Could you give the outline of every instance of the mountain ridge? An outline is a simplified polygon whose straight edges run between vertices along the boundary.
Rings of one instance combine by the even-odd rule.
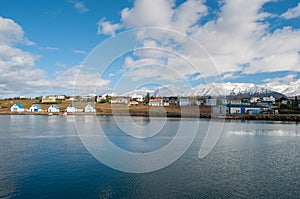
[[[172,96],[191,97],[208,97],[225,96],[230,98],[233,97],[238,97],[242,98],[249,97],[261,97],[272,96],[276,98],[285,97],[292,97],[300,95],[300,80],[296,80],[296,81],[285,84],[275,83],[260,84],[248,83],[233,83],[229,82],[225,83],[212,83],[205,85],[198,85],[187,90],[183,90],[177,87],[173,86],[163,86],[153,89],[142,88],[131,91],[121,94],[121,96],[130,96],[134,94],[144,96],[148,93],[154,97],[168,97]]]

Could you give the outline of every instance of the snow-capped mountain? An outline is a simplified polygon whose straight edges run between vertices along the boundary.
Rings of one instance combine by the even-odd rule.
[[[297,80],[284,82],[285,83],[279,82],[275,82],[269,83],[266,85],[270,87],[274,90],[287,96],[293,97],[294,96],[300,96],[300,79]]]
[[[222,84],[223,83],[212,83],[205,85],[199,85],[185,91],[179,88],[172,86],[167,86],[159,87],[153,90],[143,88],[122,94],[122,96],[130,96],[134,94],[146,96],[147,92],[149,92],[151,96],[156,97],[182,96],[198,96],[204,97],[209,96],[213,97],[217,96],[238,97],[249,97],[254,96],[258,97],[271,96],[271,95],[277,98],[288,96],[288,97],[299,96],[300,94],[300,80],[294,80],[296,81],[291,81],[285,84],[278,82],[264,84],[242,83],[230,83],[230,82]]]
[[[162,86],[164,87],[159,87],[154,90],[152,94],[153,97],[162,97],[179,96],[184,96],[184,94],[185,92],[179,88],[172,86]]]
[[[148,92],[152,97],[153,95],[153,90],[143,87],[138,89],[137,89],[127,92],[120,94],[120,96],[126,96],[139,95],[146,96]]]
[[[258,97],[269,96],[271,95],[275,97],[280,97],[284,96],[282,94],[270,89],[268,86],[264,85],[257,85],[250,83],[231,83],[229,82],[224,84],[220,83],[213,83],[205,85],[199,85],[191,89],[185,93],[185,96],[217,96],[238,97],[243,97],[256,96]]]

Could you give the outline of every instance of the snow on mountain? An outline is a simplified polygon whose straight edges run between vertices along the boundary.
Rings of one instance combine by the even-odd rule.
[[[126,92],[122,94],[119,95],[122,96],[126,96],[139,95],[146,96],[148,92],[152,97],[153,95],[153,90],[148,89],[148,88],[143,87],[138,89],[137,89],[127,92]]]
[[[224,84],[220,83],[212,83],[205,85],[199,85],[193,88],[185,93],[185,96],[218,96],[239,97],[258,96],[273,95],[280,96],[280,94],[276,92],[271,90],[271,89],[264,85],[257,85],[250,83],[231,83],[229,82]]]
[[[154,90],[152,94],[153,97],[163,97],[178,96],[182,96],[184,95],[184,91],[179,88],[172,86],[162,86],[164,87],[159,87]]]
[[[205,85],[199,85],[185,91],[179,88],[172,86],[165,86],[159,87],[153,90],[143,88],[132,91],[122,94],[122,96],[130,96],[134,94],[146,96],[147,92],[149,92],[151,96],[156,97],[182,96],[203,96],[201,97],[210,96],[214,97],[216,96],[239,97],[249,97],[254,96],[258,97],[271,96],[278,98],[286,96],[293,96],[300,95],[300,80],[294,80],[296,81],[291,81],[285,84],[279,82],[275,82],[266,84],[259,84],[259,85],[251,83],[232,83],[228,82],[223,84],[221,83],[212,83]]]
[[[274,90],[287,96],[291,97],[296,96],[300,96],[300,79],[296,80],[293,80],[282,83],[283,82],[275,82],[269,83],[266,85],[270,87]]]

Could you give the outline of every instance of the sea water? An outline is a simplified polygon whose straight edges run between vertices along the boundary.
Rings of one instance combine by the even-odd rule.
[[[199,119],[132,118],[131,123],[124,118],[124,122],[132,132],[137,131],[150,123],[155,127],[163,124],[162,133],[157,133],[143,139],[133,137],[123,132],[116,123],[113,117],[90,116],[66,117],[58,116],[0,115],[0,198],[295,198],[300,197],[300,127],[297,123],[264,121],[225,121],[221,136],[212,150],[205,158],[201,159],[197,156],[211,120]],[[188,149],[180,158],[164,168],[146,173],[128,173],[111,168],[99,161],[95,157],[83,143],[76,129],[76,125],[91,130],[101,126],[107,137],[121,149],[138,153],[146,153],[157,150],[167,145],[174,139],[181,139],[176,136],[176,132],[181,124],[186,124],[199,122],[200,128],[197,129],[197,135]]]

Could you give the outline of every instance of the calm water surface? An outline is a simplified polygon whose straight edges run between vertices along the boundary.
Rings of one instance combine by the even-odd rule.
[[[96,160],[83,145],[75,129],[73,117],[48,116],[31,116],[1,115],[0,120],[0,198],[300,198],[300,128],[298,124],[285,122],[239,121],[227,121],[220,138],[213,150],[203,159],[198,158],[199,149],[205,135],[209,120],[200,120],[200,127],[197,136],[191,146],[180,159],[163,169],[149,173],[139,174],[131,174],[113,170]],[[102,127],[113,142],[120,147],[129,151],[146,152],[159,149],[171,141],[180,123],[196,122],[193,118],[182,121],[178,119],[168,119],[164,125],[163,132],[148,139],[131,139],[118,128],[111,117],[101,117],[83,116],[78,118],[81,126],[100,123]],[[135,122],[140,126],[147,125],[150,121],[146,118],[135,118]],[[129,127],[133,130],[137,127],[131,123]],[[159,118],[151,122],[160,124]]]

